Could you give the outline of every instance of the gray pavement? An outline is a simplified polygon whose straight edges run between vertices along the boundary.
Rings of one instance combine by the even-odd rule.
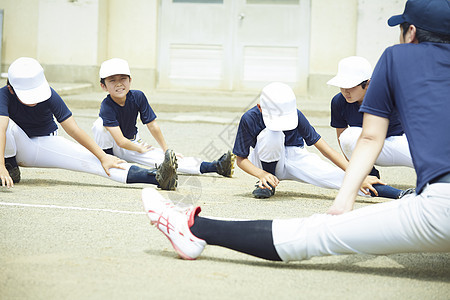
[[[392,299],[450,299],[450,254],[401,254],[384,256],[352,255],[316,258],[304,262],[282,263],[269,262],[219,247],[207,246],[201,257],[195,261],[184,261],[178,258],[167,239],[150,225],[143,211],[140,194],[144,184],[125,185],[94,175],[54,169],[22,168],[22,181],[12,189],[0,189],[0,299],[252,299]],[[283,181],[274,197],[267,200],[258,200],[251,197],[251,191],[256,180],[238,169],[232,179],[212,175],[192,176],[180,175],[180,188],[175,192],[160,191],[163,195],[177,202],[192,203],[202,206],[202,215],[229,218],[263,219],[301,217],[326,211],[337,192],[297,182]],[[159,123],[170,146],[186,156],[195,156],[210,160],[216,159],[232,145],[237,123],[245,108],[252,104],[256,95],[150,92],[147,96],[157,112]],[[329,127],[328,98],[299,98],[298,105],[328,143],[338,150],[334,131]],[[64,96],[80,127],[89,133],[104,93],[89,92],[81,94]],[[413,187],[415,182],[414,170],[402,167],[380,168],[383,180],[398,188]],[[390,200],[382,198],[370,198],[358,197],[356,208]],[[148,132],[141,126],[142,138],[154,143]]]

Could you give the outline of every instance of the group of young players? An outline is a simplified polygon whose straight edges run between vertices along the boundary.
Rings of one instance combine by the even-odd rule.
[[[450,2],[446,0],[407,0],[403,14],[391,17],[387,23],[391,26],[401,25],[400,44],[387,48],[378,62],[373,73],[370,64],[362,57],[349,57],[340,61],[337,75],[327,83],[339,87],[341,92],[331,100],[331,126],[335,128],[342,155],[329,146],[296,107],[296,98],[291,88],[284,83],[274,82],[262,88],[259,104],[248,111],[241,118],[233,150],[213,162],[178,155],[168,147],[156,120],[156,116],[143,93],[137,90],[130,90],[131,76],[127,61],[115,58],[104,62],[100,69],[101,86],[108,94],[101,104],[99,116],[93,127],[94,140],[77,126],[70,111],[56,92],[49,87],[39,63],[32,58],[19,58],[9,68],[7,85],[0,90],[0,176],[3,186],[10,187],[21,179],[19,166],[55,167],[101,175],[123,183],[149,183],[171,191],[177,186],[177,170],[189,174],[215,173],[228,177],[232,177],[235,159],[240,168],[259,180],[253,193],[256,198],[270,198],[281,180],[297,180],[321,187],[339,189],[336,199],[326,214],[317,214],[308,218],[264,220],[228,221],[199,217],[200,207],[179,208],[152,188],[143,188],[142,201],[152,224],[168,237],[178,254],[185,259],[196,259],[207,244],[221,246],[269,260],[285,261],[306,259],[315,256],[352,253],[383,254],[405,252],[450,251],[450,148],[449,123],[445,120],[450,108],[450,83]],[[417,175],[416,189],[398,190],[383,183],[374,165],[414,167]],[[358,193],[398,199],[352,211]],[[136,125],[138,114],[161,148],[153,148],[140,139]],[[57,135],[53,115],[65,130],[79,145]],[[306,150],[305,145],[314,145],[334,166]],[[128,162],[157,167],[149,170]]]
[[[168,148],[163,135],[157,123],[155,114],[143,93],[136,90],[130,90],[131,74],[127,62],[120,59],[112,59],[104,62],[100,69],[101,87],[109,93],[102,103],[99,120],[94,123],[93,130],[94,140],[77,125],[71,112],[61,98],[48,84],[41,65],[34,58],[22,57],[13,62],[9,67],[7,85],[0,89],[0,161],[0,177],[3,186],[11,187],[20,181],[20,171],[19,166],[57,168],[90,173],[103,176],[122,183],[139,183],[152,184],[166,190],[174,190],[177,185],[177,171],[193,174],[216,173],[229,178],[233,175],[235,156],[229,151],[213,162],[207,162],[197,158],[177,156],[173,150]],[[155,149],[141,140],[136,124],[138,115],[161,147]],[[79,144],[73,142],[58,135],[55,119],[72,138],[76,140]],[[130,163],[137,163],[151,168],[147,169]]]

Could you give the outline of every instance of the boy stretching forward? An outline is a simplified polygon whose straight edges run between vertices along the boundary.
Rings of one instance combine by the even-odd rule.
[[[280,180],[293,180],[313,184],[320,187],[336,189],[340,188],[348,162],[342,155],[329,146],[326,142],[316,131],[306,118],[296,107],[296,98],[291,88],[283,83],[275,82],[263,87],[260,98],[260,103],[245,113],[241,118],[233,150],[237,157],[237,163],[240,168],[259,179],[259,183],[253,193],[256,198],[269,198],[275,193],[275,189]],[[402,191],[392,187],[383,185],[376,177],[372,176],[367,178],[361,191],[365,194],[369,194],[367,187],[376,195],[388,198],[398,198]],[[335,166],[321,159],[318,155],[307,151],[305,144],[309,146],[313,145],[327,158],[337,166]]]
[[[151,167],[162,162],[164,158],[164,154],[168,149],[166,142],[160,128],[157,123],[155,114],[143,92],[138,90],[130,90],[131,82],[131,73],[127,61],[119,58],[113,58],[102,63],[99,74],[101,78],[100,82],[102,89],[110,94],[102,101],[99,116],[92,128],[95,141],[106,153],[112,154],[129,162],[137,163]],[[190,174],[217,173],[226,177],[233,177],[235,155],[229,151],[216,161],[210,162],[201,161],[199,158],[178,156],[177,162],[178,170],[184,173]],[[147,144],[140,138],[136,125],[138,113],[142,122],[146,126],[161,148],[155,148]]]

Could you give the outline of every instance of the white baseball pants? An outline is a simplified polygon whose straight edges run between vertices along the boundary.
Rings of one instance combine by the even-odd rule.
[[[110,177],[106,174],[99,160],[88,150],[79,144],[68,140],[63,137],[55,135],[29,138],[26,134],[15,122],[10,119],[6,133],[6,137],[5,158],[16,156],[16,160],[19,166],[27,167],[50,168],[58,168],[99,175],[126,184],[127,175],[131,164],[125,163],[121,165],[126,169],[110,168]]]
[[[407,139],[405,134],[398,136],[393,136],[386,138],[382,150],[375,163],[376,165],[383,166],[404,166],[414,168]],[[362,131],[362,127],[347,127],[342,133],[339,138],[340,144],[343,151],[347,158],[350,158],[356,146],[357,141]]]
[[[114,155],[129,162],[141,164],[153,168],[157,165],[161,164],[164,160],[164,154],[163,150],[159,148],[155,148],[145,153],[141,153],[125,149],[118,146],[114,139],[104,126],[101,118],[98,118],[94,123],[92,129],[94,139],[99,146],[103,149],[107,149],[112,148]],[[188,174],[201,174],[200,167],[202,160],[198,158],[190,157],[185,157],[181,158],[177,158],[178,166],[177,171]],[[138,133],[132,142],[136,144],[144,144],[145,142],[141,140]]]
[[[261,161],[268,162],[278,161],[275,174],[279,180],[293,180],[312,184],[324,188],[339,189],[342,183],[345,174],[343,170],[321,159],[318,155],[309,152],[306,148],[291,146],[285,147],[284,143],[285,139],[284,133],[280,131],[272,131],[266,128],[258,135],[255,147],[251,152],[248,159],[257,167],[262,169]]]
[[[308,218],[276,220],[272,224],[274,244],[278,254],[283,261],[302,260],[317,256],[348,254],[360,254],[381,255],[397,253],[422,252],[450,252],[450,183],[436,183],[427,186],[420,195],[410,194],[399,200],[372,205],[340,215],[317,214]]]

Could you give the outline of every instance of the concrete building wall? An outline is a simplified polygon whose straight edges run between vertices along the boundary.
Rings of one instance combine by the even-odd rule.
[[[342,58],[351,55],[355,55],[356,42],[356,30],[358,7],[358,0],[332,1],[334,0],[313,0],[311,7],[311,28],[310,61],[310,73],[308,85],[308,89],[309,93],[316,95],[328,94],[329,87],[325,84],[336,71],[337,62]]]
[[[99,64],[106,59],[117,57],[123,58],[127,60],[131,68],[134,88],[154,88],[156,80],[157,52],[158,0],[134,0],[130,1],[114,0],[109,0],[108,5],[107,44],[105,56],[99,60]]]
[[[5,73],[10,63],[20,56],[28,56],[37,58],[45,68],[49,81],[89,82],[98,89],[98,69],[102,61],[114,57],[126,58],[129,62],[133,76],[133,87],[150,90],[156,86],[158,67],[158,33],[160,0],[133,0],[127,1],[107,0],[1,0],[0,9],[4,9],[2,71]],[[310,94],[328,94],[330,87],[326,86],[325,82],[335,74],[338,62],[341,58],[352,55],[362,55],[375,64],[383,49],[388,46],[398,42],[398,29],[389,28],[386,24],[387,18],[393,14],[402,13],[405,0],[311,0],[311,29],[308,89]]]
[[[2,63],[8,66],[16,57],[27,56],[36,57],[38,45],[38,26],[39,14],[37,13],[39,8],[39,2],[31,0],[16,1],[14,0],[3,0],[0,3],[0,8],[4,10],[3,36]]]

